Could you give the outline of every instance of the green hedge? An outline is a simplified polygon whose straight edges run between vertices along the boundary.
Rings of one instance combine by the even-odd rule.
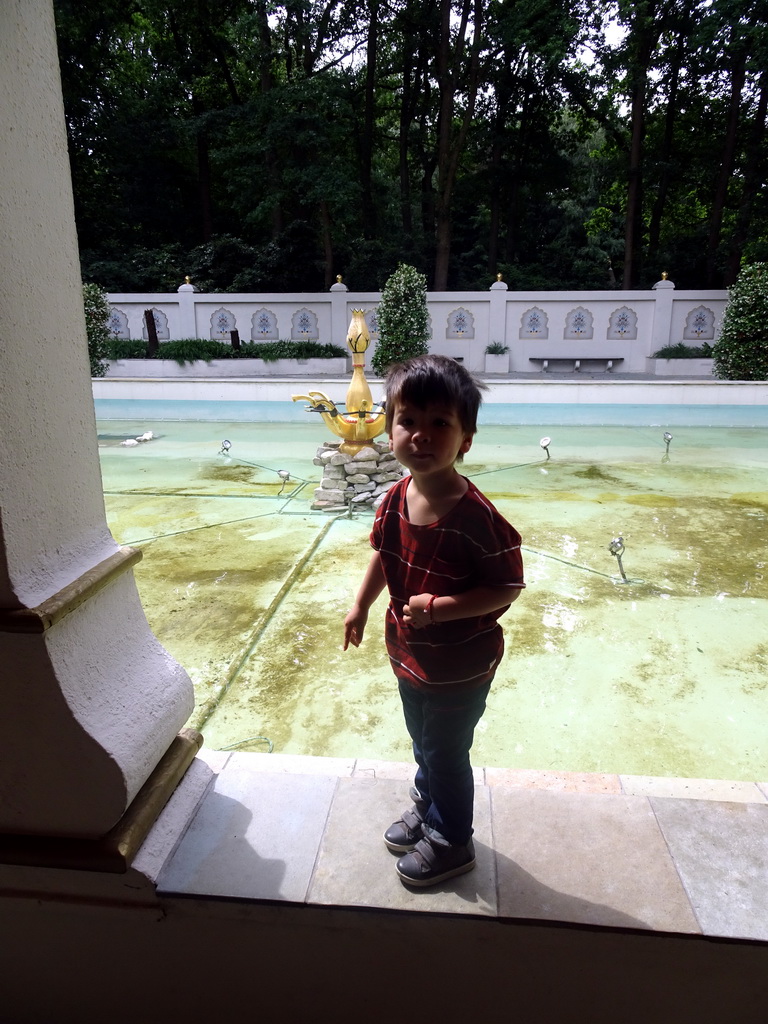
[[[237,350],[228,343],[205,339],[182,339],[161,343],[155,356],[148,356],[147,342],[140,340],[128,340],[112,338],[108,345],[107,358],[112,360],[127,359],[171,359],[182,365],[188,362],[229,359],[258,358],[270,363],[281,359],[328,359],[348,356],[348,351],[336,345],[307,341],[282,341],[257,343],[243,343]]]
[[[700,347],[689,346],[682,342],[674,344],[669,344],[658,350],[653,355],[654,358],[677,359],[712,358],[713,352],[712,346],[705,342]]]

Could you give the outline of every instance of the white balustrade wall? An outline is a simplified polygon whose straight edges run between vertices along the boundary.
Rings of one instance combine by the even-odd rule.
[[[673,282],[663,279],[647,291],[510,292],[503,282],[495,282],[487,292],[432,292],[427,295],[432,334],[429,350],[460,358],[472,371],[484,370],[486,346],[493,341],[509,347],[509,370],[522,372],[540,369],[542,360],[607,359],[624,372],[645,372],[647,358],[663,346],[680,342],[693,346],[716,340],[729,294],[725,291],[676,291]],[[237,328],[242,342],[306,338],[343,346],[353,309],[364,309],[372,336],[368,363],[377,339],[375,310],[380,300],[380,292],[351,292],[339,282],[327,293],[205,294],[184,283],[176,294],[112,294],[108,297],[113,310],[112,327],[118,335],[135,339],[145,337],[144,310],[153,309],[161,340],[199,337],[229,340],[231,328]]]

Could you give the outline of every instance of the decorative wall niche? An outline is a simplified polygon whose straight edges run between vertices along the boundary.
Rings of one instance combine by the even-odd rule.
[[[110,332],[115,338],[128,340],[130,337],[130,332],[127,314],[119,308],[112,307],[107,326]]]
[[[474,339],[475,335],[474,324],[474,318],[471,312],[461,307],[454,310],[449,314],[447,323],[446,338],[450,340],[465,340]]]
[[[254,313],[251,319],[251,340],[255,341],[278,340],[279,336],[277,318],[274,312],[263,307]]]
[[[364,317],[367,326],[371,337],[378,337],[379,332],[378,321],[378,306],[376,308],[366,311]]]
[[[317,317],[315,313],[306,308],[302,308],[294,313],[292,317],[291,340],[319,340],[319,335]]]
[[[713,340],[715,332],[715,319],[714,312],[704,305],[700,305],[689,312],[686,318],[686,323],[683,335],[683,340],[694,340],[698,341]]]
[[[232,312],[222,307],[221,307],[211,315],[210,322],[211,326],[210,335],[211,339],[222,341],[229,341],[231,332],[236,329],[236,317]]]
[[[563,336],[564,340],[568,340],[593,339],[593,316],[591,312],[583,307],[576,307],[567,314]]]
[[[613,311],[610,316],[607,337],[608,340],[632,340],[637,338],[637,313],[629,307],[623,306]]]
[[[521,325],[519,333],[520,339],[540,339],[544,340],[548,339],[548,316],[543,310],[537,307],[532,307],[523,313],[521,320]]]

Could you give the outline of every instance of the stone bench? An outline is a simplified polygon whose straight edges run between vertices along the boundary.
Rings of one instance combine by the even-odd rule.
[[[579,357],[572,355],[552,355],[548,356],[530,356],[529,361],[533,363],[541,363],[542,369],[547,373],[550,362],[572,362],[574,371],[579,372],[583,364],[604,364],[604,368],[605,372],[610,372],[613,368],[615,364],[623,363],[624,357],[612,357],[593,355]]]

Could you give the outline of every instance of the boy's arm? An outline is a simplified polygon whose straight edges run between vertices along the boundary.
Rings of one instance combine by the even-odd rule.
[[[511,586],[479,586],[456,595],[434,597],[427,593],[412,596],[403,611],[403,620],[415,628],[421,628],[435,622],[445,622],[483,615],[513,603],[519,597],[522,588]]]
[[[375,551],[371,558],[355,602],[345,618],[344,644],[343,649],[347,650],[350,643],[357,648],[362,641],[370,607],[385,587],[385,580],[379,553]]]

